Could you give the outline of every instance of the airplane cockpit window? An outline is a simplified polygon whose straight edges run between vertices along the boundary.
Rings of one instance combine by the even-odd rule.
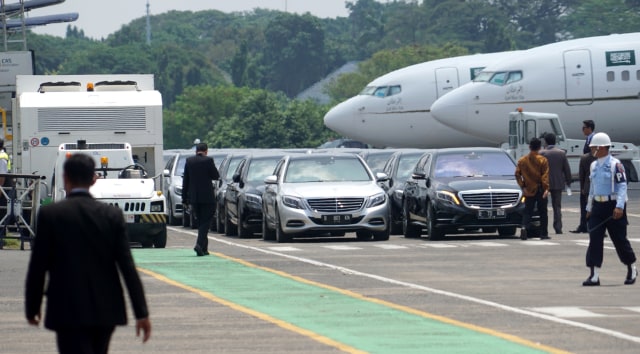
[[[473,82],[487,82],[490,80],[494,73],[492,72],[487,72],[481,71],[483,72],[478,73],[474,79],[473,78]]]
[[[508,74],[508,72],[498,72],[494,74],[489,81],[489,83],[494,84],[500,86],[504,85],[506,81]]]
[[[399,94],[401,91],[401,86],[399,85],[395,85],[397,86],[392,86],[390,87],[388,95],[391,96],[397,94]]]
[[[387,95],[388,87],[386,86],[380,86],[382,87],[378,87],[374,92],[373,95],[377,97],[384,97]]]
[[[372,95],[375,90],[376,90],[376,86],[366,86],[360,93],[360,95]]]
[[[520,71],[515,71],[513,72],[509,72],[506,84],[508,84],[522,80],[522,72]]]

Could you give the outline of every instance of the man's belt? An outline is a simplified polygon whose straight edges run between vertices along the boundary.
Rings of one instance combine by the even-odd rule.
[[[602,202],[613,201],[617,200],[617,195],[595,195],[593,198],[594,201],[598,202]]]

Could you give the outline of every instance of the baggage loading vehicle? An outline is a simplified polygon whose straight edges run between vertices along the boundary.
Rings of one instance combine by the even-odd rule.
[[[96,164],[96,173],[98,177],[95,184],[88,191],[98,200],[118,207],[124,214],[130,242],[140,243],[144,247],[165,248],[167,238],[166,215],[166,200],[161,190],[155,188],[154,180],[148,176],[146,169],[134,161],[131,144],[125,143],[87,143],[83,140],[76,143],[66,143],[59,146],[55,163],[55,171],[52,183],[52,193],[54,201],[62,200],[66,196],[63,183],[63,166],[67,157],[75,153],[84,153],[93,157]]]

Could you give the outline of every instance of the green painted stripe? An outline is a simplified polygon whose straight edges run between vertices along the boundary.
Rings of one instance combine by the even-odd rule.
[[[553,348],[540,346],[517,337],[491,335],[492,330],[480,331],[469,329],[473,325],[459,326],[434,319],[435,315],[419,315],[417,311],[408,312],[401,310],[401,306],[389,306],[383,301],[367,301],[363,295],[350,296],[348,292],[308,281],[298,281],[295,277],[220,256],[196,257],[192,251],[181,249],[137,249],[133,253],[138,267],[160,274],[176,282],[263,314],[359,350],[374,353],[423,353],[427,352],[450,353],[526,353],[561,352]],[[510,337],[516,341],[504,339]]]

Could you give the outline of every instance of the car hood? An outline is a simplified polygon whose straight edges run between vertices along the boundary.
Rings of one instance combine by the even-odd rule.
[[[471,177],[467,178],[461,177],[459,178],[453,178],[442,180],[441,179],[439,187],[452,189],[458,191],[474,190],[493,189],[514,189],[521,190],[514,177],[508,177]]]
[[[368,197],[384,191],[378,185],[371,181],[363,182],[320,182],[298,183],[286,183],[282,185],[282,190],[283,194],[296,196],[308,199],[313,198],[353,197]]]

